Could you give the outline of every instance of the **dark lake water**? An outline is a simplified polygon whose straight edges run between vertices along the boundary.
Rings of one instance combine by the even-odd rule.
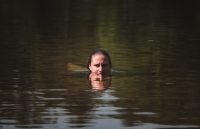
[[[174,129],[193,129],[200,128],[200,39],[200,2],[197,0],[185,1],[175,0],[171,1],[157,0],[150,1],[138,0],[70,0],[50,1],[23,0],[20,2],[13,0],[2,0],[0,3],[0,70],[0,129],[20,129],[24,128],[45,129],[71,129],[75,128],[88,129]],[[101,82],[97,84],[107,85],[107,89],[92,88],[93,83],[88,80],[86,74],[70,71],[68,64],[75,70],[79,68],[75,65],[85,65],[90,51],[96,48],[104,48],[110,53],[113,65],[113,69],[123,71],[120,73],[115,73],[109,82]]]

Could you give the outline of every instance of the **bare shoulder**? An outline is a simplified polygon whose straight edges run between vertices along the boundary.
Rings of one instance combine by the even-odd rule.
[[[71,63],[67,63],[66,66],[67,71],[76,72],[84,72],[88,71],[86,67],[83,65],[75,64]]]

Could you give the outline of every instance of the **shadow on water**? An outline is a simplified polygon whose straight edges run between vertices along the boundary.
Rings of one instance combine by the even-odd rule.
[[[199,68],[200,62],[199,58],[200,52],[199,37],[200,29],[199,0],[187,1],[164,1],[160,0],[150,1],[123,0],[103,0],[99,1],[89,0],[76,0],[47,1],[49,2],[31,0],[29,1],[23,0],[19,3],[18,1],[11,0],[9,1],[0,1],[0,71],[0,128],[4,129],[39,128],[43,129],[47,128],[72,129],[70,128],[98,129],[109,128],[121,129],[132,128],[145,129],[168,128],[200,128],[200,96],[199,79],[200,75]],[[101,81],[95,78],[93,84],[88,78],[87,70],[84,66],[75,64],[86,64],[89,52],[95,48],[103,48],[109,51],[112,58],[113,68],[112,77]],[[96,85],[95,89],[91,88],[94,83]]]

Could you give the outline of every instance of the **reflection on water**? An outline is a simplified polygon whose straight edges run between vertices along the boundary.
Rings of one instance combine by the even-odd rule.
[[[167,1],[157,0],[153,1],[119,0],[103,1],[86,0],[82,1],[67,0],[43,2],[31,0],[27,2],[24,0],[20,3],[16,1],[0,1],[0,15],[1,19],[0,24],[0,70],[0,128],[5,129],[38,128],[45,129],[52,129],[56,128],[63,129],[79,128],[90,129],[112,129],[133,128],[140,129],[173,128],[200,128],[200,97],[199,78],[200,74],[199,69],[200,63],[199,58],[200,52],[199,39],[199,32],[200,28],[199,23],[200,18],[199,13],[199,1],[195,0],[187,2],[185,1]],[[106,80],[96,79],[89,80],[84,68],[74,64],[80,64],[84,66],[87,61],[88,55],[93,48],[104,48],[109,51],[112,58],[114,69],[125,72],[120,73],[116,72],[111,78]],[[91,86],[96,86],[94,91]],[[72,69],[77,69],[71,73]]]
[[[88,75],[89,81],[91,86],[93,90],[97,90],[101,91],[99,90],[104,90],[110,87],[111,85],[111,78],[112,80],[111,76],[107,76],[103,77],[105,76],[90,73],[90,75]]]

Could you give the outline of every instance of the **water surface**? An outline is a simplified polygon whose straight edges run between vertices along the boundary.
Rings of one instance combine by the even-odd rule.
[[[141,129],[175,128],[182,129],[200,128],[200,94],[199,80],[200,74],[199,70],[200,62],[199,58],[200,52],[199,37],[200,27],[199,2],[194,0],[189,2],[183,1],[163,1],[161,0],[149,1],[125,0],[127,1],[115,0],[106,1],[82,0],[52,1],[46,2],[33,0],[28,2],[24,0],[23,2],[19,3],[15,1],[0,1],[0,16],[2,20],[0,22],[0,66],[1,70],[0,75],[0,128],[5,129],[37,128],[42,129],[70,129],[74,128],[93,129],[124,129],[128,128]],[[94,90],[90,84],[86,74],[72,74],[67,68],[67,64],[71,63],[76,64],[85,65],[90,51],[95,48],[104,48],[111,54],[114,69],[124,71],[126,73],[114,74],[110,80],[109,87],[103,90]]]

